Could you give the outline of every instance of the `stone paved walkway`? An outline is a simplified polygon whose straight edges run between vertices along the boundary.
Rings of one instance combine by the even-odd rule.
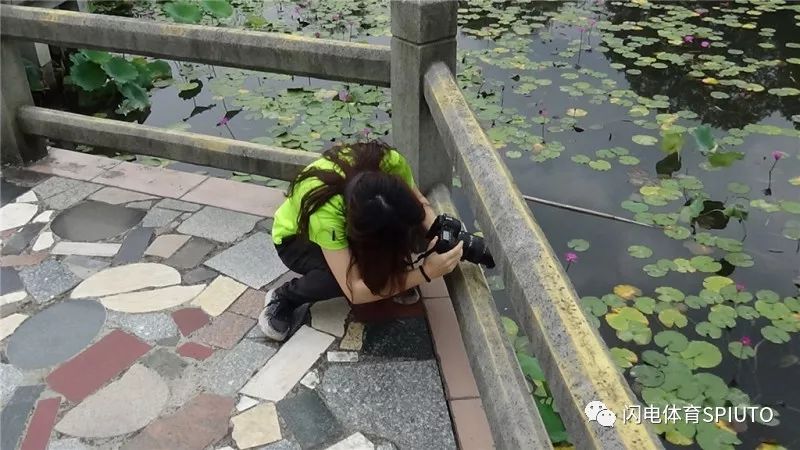
[[[3,170],[0,218],[2,289],[0,296],[2,434],[0,448],[5,449],[329,449],[448,449],[456,447],[448,400],[476,402],[477,393],[467,364],[459,360],[442,369],[462,372],[443,385],[440,370],[422,305],[400,306],[390,302],[353,310],[343,298],[313,305],[303,327],[282,347],[266,341],[255,324],[267,289],[290,278],[270,242],[271,215],[282,196],[277,190],[241,184],[245,199],[221,180],[149,167],[58,151],[32,171]],[[474,404],[452,414],[474,416]],[[477,422],[488,435],[482,412]]]

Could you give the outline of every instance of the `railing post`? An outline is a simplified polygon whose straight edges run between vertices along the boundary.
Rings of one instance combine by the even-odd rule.
[[[394,146],[404,154],[409,161],[420,189],[425,192],[438,183],[450,186],[452,179],[452,164],[443,146],[437,129],[423,95],[423,75],[433,62],[442,61],[455,73],[458,0],[391,0],[391,76],[392,132]]]
[[[2,127],[0,135],[0,154],[3,164],[11,163],[18,164],[38,159],[46,155],[46,148],[43,138],[24,135],[18,125],[17,120],[17,111],[20,106],[27,105],[33,105],[33,100],[28,82],[26,73],[19,49],[20,42],[10,39],[3,39],[0,43],[2,66],[0,71],[1,99],[0,112]]]

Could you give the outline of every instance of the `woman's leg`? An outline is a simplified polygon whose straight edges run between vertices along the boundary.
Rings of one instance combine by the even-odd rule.
[[[303,304],[344,296],[343,292],[328,266],[321,249],[318,245],[305,239],[291,238],[278,247],[278,255],[288,268],[302,276],[289,281],[276,289],[275,297],[287,303],[293,309]]]

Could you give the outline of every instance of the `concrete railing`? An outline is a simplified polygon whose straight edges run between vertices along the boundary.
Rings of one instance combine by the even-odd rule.
[[[594,327],[589,324],[579,304],[578,296],[548,242],[518,190],[505,164],[483,131],[468,105],[449,67],[443,63],[433,63],[424,75],[424,94],[447,150],[463,183],[470,204],[499,266],[515,312],[545,373],[555,401],[571,437],[579,448],[619,448],[642,449],[661,448],[660,440],[643,425],[619,421],[616,427],[606,428],[586,420],[584,409],[589,402],[599,399],[620,416],[626,405],[638,404]]]
[[[458,4],[457,0],[391,0],[392,47],[348,43],[279,34],[143,21],[116,17],[16,6],[0,5],[2,111],[2,163],[31,161],[46,155],[44,137],[98,146],[290,180],[317,155],[304,152],[34,107],[18,46],[25,40],[69,47],[100,49],[179,60],[385,86],[391,85],[393,142],[409,160],[419,184],[439,211],[455,214],[447,188],[451,184],[453,165],[464,182],[465,190],[502,272],[517,316],[543,366],[559,410],[574,444],[579,448],[660,449],[660,441],[642,425],[617,423],[616,429],[586,422],[582,409],[589,401],[600,400],[618,413],[636,401],[597,334],[584,317],[575,292],[504,165],[468,107],[454,79]],[[480,267],[463,263],[446,279],[496,446],[501,449],[540,449],[552,447],[505,334]]]

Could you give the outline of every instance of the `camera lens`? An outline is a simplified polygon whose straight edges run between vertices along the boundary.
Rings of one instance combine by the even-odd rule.
[[[463,254],[462,259],[475,264],[481,264],[489,268],[493,268],[495,265],[493,258],[486,247],[484,239],[478,236],[464,232],[462,232],[458,238],[464,242],[463,249]]]

